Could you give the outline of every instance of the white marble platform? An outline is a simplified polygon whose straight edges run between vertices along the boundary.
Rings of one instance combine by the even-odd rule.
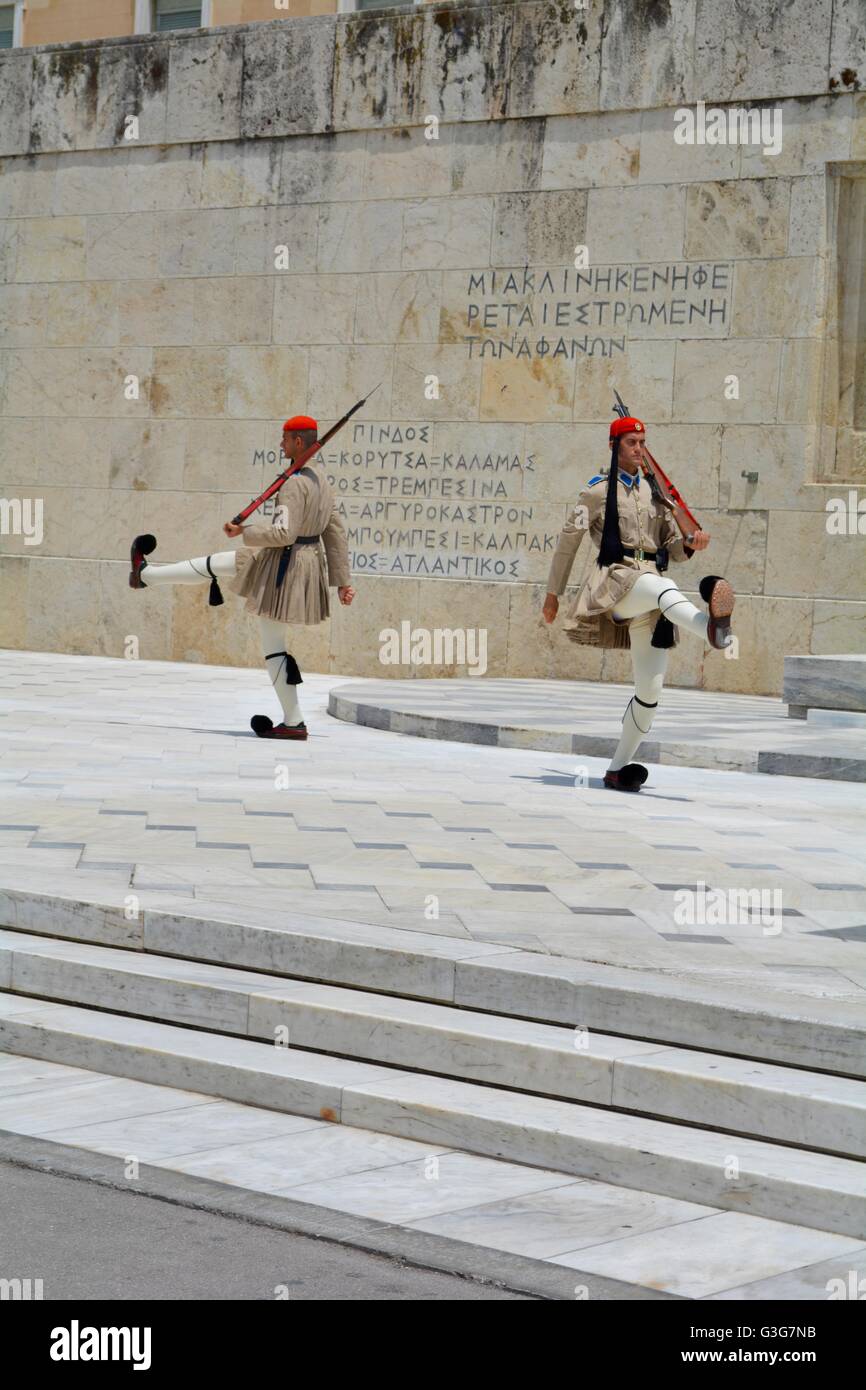
[[[34,1000],[6,993],[0,996],[0,1050],[163,1085],[192,1088],[206,1094],[427,1142],[593,1178],[613,1179],[619,1185],[763,1216],[866,1238],[866,1196],[863,1165],[852,1160],[612,1111],[328,1056],[99,1011]],[[729,1176],[734,1156],[737,1177]]]
[[[446,1146],[340,1127],[314,1119],[213,1099],[196,1092],[117,1078],[107,1079],[85,1069],[0,1053],[0,1131],[44,1138],[76,1149],[117,1157],[117,1181],[129,1181],[127,1159],[177,1173],[211,1177],[231,1188],[278,1194],[282,1199],[320,1205],[325,1213],[350,1213],[396,1226],[575,1270],[575,1285],[590,1268],[613,1270],[616,1280],[632,1277],[635,1290],[666,1290],[692,1299],[739,1300],[773,1296],[793,1301],[827,1299],[829,1279],[866,1270],[866,1243],[852,1238],[590,1180],[576,1180],[570,1174],[460,1153]],[[106,1101],[110,1086],[112,1113],[100,1113],[98,1097]]]
[[[433,940],[465,946],[476,958],[493,947],[668,975],[673,982],[714,980],[773,999],[784,993],[866,1006],[866,882],[862,872],[863,799],[856,784],[676,767],[657,768],[640,797],[617,796],[599,787],[601,758],[426,740],[343,723],[326,715],[328,693],[341,678],[305,676],[301,695],[312,737],[303,745],[276,748],[249,733],[249,716],[274,699],[263,670],[0,651],[0,886],[67,899],[70,932],[93,929],[75,903],[110,904],[111,943],[141,940],[142,923],[126,921],[122,908],[131,893],[146,910],[256,925],[276,933],[300,920],[392,929],[423,942],[424,970],[453,977],[452,962],[432,962]],[[701,882],[720,889],[764,889],[781,894],[782,930],[768,935],[756,924],[683,925],[675,920],[677,890]],[[344,969],[351,954],[348,942],[332,952]],[[280,767],[289,775],[285,789],[274,785]],[[422,966],[403,951],[417,978]]]
[[[425,738],[609,758],[616,749],[623,713],[634,687],[598,682],[464,677],[458,679],[357,681],[334,687],[329,696],[329,711],[337,718],[363,726]],[[775,698],[671,688],[665,690],[653,726],[638,755],[641,762],[662,768],[680,766],[860,782],[866,780],[866,718],[862,703],[830,703],[830,710],[814,709],[807,721],[790,722],[785,705]],[[838,687],[838,678],[828,676],[827,683],[812,677],[809,685],[816,697]],[[800,702],[821,706],[821,698]]]

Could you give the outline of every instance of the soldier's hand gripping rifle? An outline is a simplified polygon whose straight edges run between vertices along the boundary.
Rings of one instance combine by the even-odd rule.
[[[366,397],[360,400],[324,435],[295,458],[287,469],[283,471],[261,495],[252,501],[232,519],[233,525],[239,525],[282,487],[283,483],[291,476],[305,466],[309,459],[315,456],[322,448],[366,402],[378,388],[380,382]]]
[[[659,466],[644,444],[642,448],[642,467],[655,497],[671,512],[687,544],[691,543],[695,532],[701,529],[700,524],[688,507],[679,491]],[[625,418],[631,413],[625,405],[619,393],[614,390],[615,402],[613,409],[620,418]]]

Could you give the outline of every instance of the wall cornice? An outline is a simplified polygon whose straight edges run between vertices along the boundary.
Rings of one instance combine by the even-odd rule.
[[[139,116],[138,144],[155,145],[415,126],[431,116],[449,123],[686,105],[699,101],[749,103],[847,93],[863,87],[866,25],[860,0],[745,0],[734,8],[706,0],[594,0],[581,10],[564,0],[508,0],[478,3],[453,3],[401,7],[157,35],[143,35],[15,50],[0,55],[0,155],[111,148],[123,143],[126,117]]]

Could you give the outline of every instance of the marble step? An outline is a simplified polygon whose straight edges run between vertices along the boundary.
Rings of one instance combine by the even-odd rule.
[[[0,1052],[0,1160],[48,1160],[53,1170],[115,1183],[133,1155],[139,1161],[135,1190],[222,1210],[320,1238],[324,1235],[432,1267],[491,1277],[545,1297],[573,1301],[578,1278],[591,1299],[826,1299],[829,1277],[866,1276],[866,1243],[849,1237],[717,1208],[366,1130],[35,1059]]]
[[[301,1115],[307,1115],[374,1131],[643,1190],[864,1239],[866,1235],[865,1165],[852,1160],[567,1102],[382,1067],[371,1064],[105,1012],[0,994],[0,1050]]]
[[[208,917],[144,908],[130,921],[121,907],[6,888],[0,891],[0,926],[26,932],[186,958],[426,1000],[696,1049],[701,1049],[866,1079],[866,1030],[861,1007],[853,1001],[797,995],[755,983],[683,980],[660,972],[634,970],[529,952],[472,940],[283,912],[277,917],[257,907],[210,909]]]
[[[0,986],[16,993],[273,1042],[282,1034],[295,1047],[651,1115],[855,1157],[866,1157],[866,1082],[547,1024],[340,987],[285,980],[252,972],[6,931],[0,933]]]

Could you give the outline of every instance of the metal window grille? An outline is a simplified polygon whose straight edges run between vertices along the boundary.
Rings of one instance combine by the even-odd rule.
[[[156,0],[155,9],[155,27],[158,32],[177,29],[197,28],[202,26],[202,4],[190,4],[188,0]]]
[[[14,4],[0,5],[0,49],[7,49],[13,47],[15,8]]]

